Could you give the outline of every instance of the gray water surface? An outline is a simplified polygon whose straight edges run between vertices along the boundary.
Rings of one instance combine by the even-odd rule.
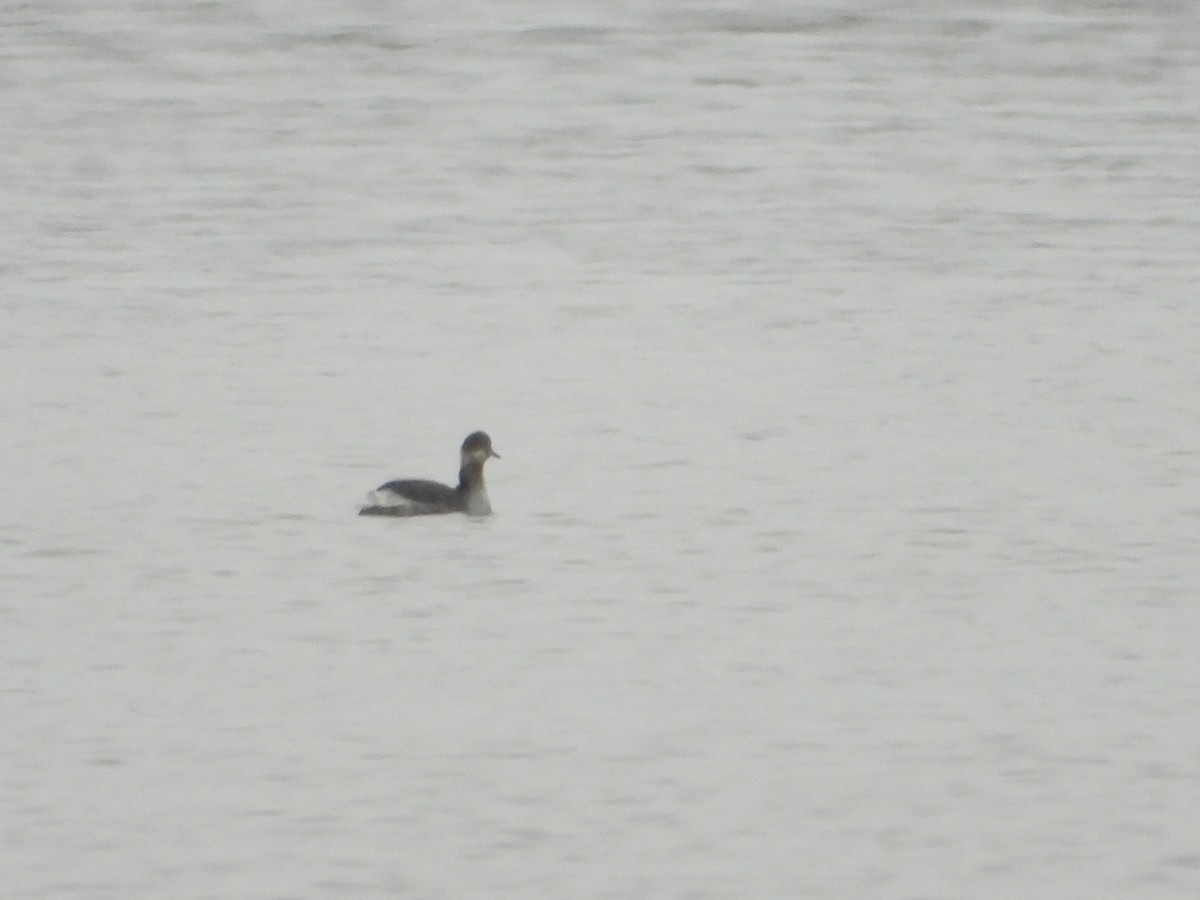
[[[1200,894],[1200,401],[1200,263],[1200,14],[1184,3],[716,3],[34,2],[0,10],[0,629],[0,878],[6,898],[904,898],[1192,898]],[[390,477],[453,478],[459,441],[484,427],[504,458],[488,465],[493,518],[357,519],[358,498]]]

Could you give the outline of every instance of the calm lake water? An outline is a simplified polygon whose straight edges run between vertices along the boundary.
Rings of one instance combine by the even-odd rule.
[[[1200,895],[1200,314],[1200,11],[1180,2],[883,3],[422,2],[29,2],[0,9],[0,498],[0,877],[6,899],[345,898],[1193,898]],[[462,436],[483,427],[504,457],[488,465],[493,518],[359,519],[364,492],[395,476],[453,478]]]

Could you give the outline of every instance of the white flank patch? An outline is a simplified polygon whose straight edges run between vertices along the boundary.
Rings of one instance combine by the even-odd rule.
[[[374,490],[368,493],[363,504],[363,508],[376,507],[384,507],[400,509],[406,508],[415,510],[425,505],[416,502],[411,499],[391,491],[381,490]]]

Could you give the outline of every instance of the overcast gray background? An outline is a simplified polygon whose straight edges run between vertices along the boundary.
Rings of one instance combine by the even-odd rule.
[[[4,898],[420,898],[1193,898],[1200,894],[1200,484],[1197,480],[1200,204],[1200,20],[1187,3],[381,2],[42,2],[0,10],[0,817]],[[486,428],[503,458],[489,464],[493,519],[359,520],[354,508],[365,491],[399,475],[452,479],[463,435]]]

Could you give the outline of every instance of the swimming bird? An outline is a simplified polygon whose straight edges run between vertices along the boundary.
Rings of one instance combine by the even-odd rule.
[[[491,438],[481,430],[468,435],[462,445],[458,486],[454,487],[429,480],[405,479],[390,481],[369,493],[358,515],[409,516],[460,512],[473,516],[489,515],[492,511],[483,477],[483,467],[488,458],[500,456],[492,449]]]

